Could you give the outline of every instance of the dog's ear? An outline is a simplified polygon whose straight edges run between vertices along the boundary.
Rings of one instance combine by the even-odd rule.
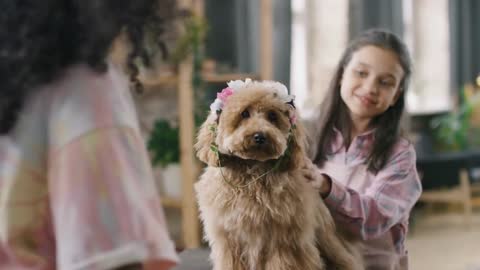
[[[218,153],[214,150],[215,146],[214,144],[216,135],[217,121],[216,122],[217,116],[211,112],[207,118],[200,128],[197,136],[197,140],[194,146],[196,153],[197,157],[203,162],[211,166],[218,167]]]
[[[289,152],[284,163],[283,162],[282,167],[286,170],[291,170],[300,168],[304,166],[304,159],[306,158],[306,154],[305,150],[307,146],[307,143],[305,129],[301,122],[297,121],[294,128],[292,128],[290,137],[291,136],[289,144]]]

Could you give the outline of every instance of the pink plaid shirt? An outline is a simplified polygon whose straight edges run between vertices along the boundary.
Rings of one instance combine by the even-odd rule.
[[[348,150],[343,146],[343,137],[339,131],[335,130],[336,136],[332,146],[332,153],[321,169],[323,173],[331,177],[333,183],[331,192],[325,200],[334,217],[338,224],[363,240],[363,254],[368,269],[396,270],[408,269],[408,260],[407,253],[404,243],[408,228],[408,221],[411,209],[418,199],[421,193],[421,185],[416,168],[416,155],[413,146],[403,138],[396,144],[392,154],[384,168],[375,175],[367,170],[365,163],[368,151],[374,142],[372,130],[354,138]]]
[[[84,65],[70,68],[62,78],[34,93],[25,104],[15,129],[11,133],[0,138],[0,270],[104,270],[135,262],[143,262],[146,269],[164,270],[170,268],[178,260],[173,243],[169,237],[162,208],[154,183],[150,162],[139,132],[135,109],[128,88],[128,82],[121,72],[111,66],[106,74],[96,74]]]

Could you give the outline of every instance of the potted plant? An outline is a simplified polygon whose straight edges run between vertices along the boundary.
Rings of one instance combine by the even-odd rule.
[[[160,170],[160,190],[168,196],[178,198],[181,196],[181,172],[179,163],[180,159],[179,140],[179,128],[172,125],[166,120],[159,119],[155,123],[149,139],[147,143],[147,147],[151,155],[153,166],[158,168],[155,176],[158,176]]]
[[[472,118],[475,110],[477,112],[480,105],[480,93],[468,94],[470,89],[467,85],[463,92],[463,101],[457,110],[441,116],[432,119],[431,126],[434,132],[437,148],[440,152],[465,151],[465,150],[475,148],[480,146],[479,136],[480,134],[479,126],[472,125]]]

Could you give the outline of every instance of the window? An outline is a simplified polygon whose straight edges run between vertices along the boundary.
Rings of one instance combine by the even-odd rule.
[[[348,42],[348,0],[294,0],[292,4],[292,48],[291,71],[291,92],[297,96],[296,102],[299,109],[304,115],[321,102],[335,67]],[[413,114],[429,113],[448,110],[452,105],[450,93],[450,77],[448,0],[403,0],[404,39],[412,54],[414,70],[407,98],[407,111]]]
[[[296,102],[297,106],[303,115],[308,114],[308,112],[321,102],[327,88],[335,67],[346,45],[348,37],[348,0],[296,0],[292,2],[292,10],[293,14],[292,21],[292,48],[291,71],[291,91],[296,97]]]
[[[409,92],[407,96],[407,111],[413,114],[429,113],[448,110],[452,106],[450,92],[449,28],[448,23],[448,0],[424,0],[420,1],[410,0],[403,0],[404,6],[404,38],[410,48],[412,54],[414,70]]]

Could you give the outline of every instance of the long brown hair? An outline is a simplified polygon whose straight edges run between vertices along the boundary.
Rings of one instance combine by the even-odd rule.
[[[334,127],[338,128],[344,137],[349,141],[352,128],[352,121],[348,112],[348,108],[340,96],[340,85],[345,68],[350,61],[354,53],[365,46],[374,46],[394,52],[398,56],[398,60],[404,71],[404,76],[399,85],[400,96],[394,105],[390,107],[382,114],[373,119],[372,123],[376,128],[373,134],[375,142],[372,147],[366,161],[369,171],[376,173],[382,169],[385,165],[394,145],[400,137],[400,124],[405,104],[405,94],[408,87],[411,74],[411,59],[406,45],[395,35],[387,31],[376,29],[372,29],[361,34],[351,42],[344,52],[332,78],[325,98],[320,107],[316,129],[320,132],[314,161],[321,166],[325,160],[327,155],[331,153],[331,143],[334,137]]]

